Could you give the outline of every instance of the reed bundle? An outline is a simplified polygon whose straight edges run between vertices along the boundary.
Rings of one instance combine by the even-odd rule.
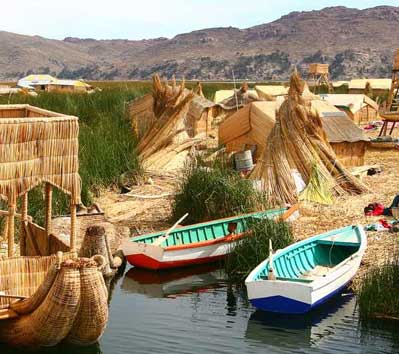
[[[333,195],[341,195],[347,193],[359,194],[367,190],[366,186],[350,174],[337,159],[333,150],[326,137],[320,117],[312,112],[310,100],[303,96],[305,85],[296,71],[290,78],[290,87],[288,96],[281,106],[276,115],[276,123],[267,139],[266,146],[262,157],[257,164],[251,175],[251,179],[262,180],[262,186],[271,203],[275,204],[290,203],[295,203],[298,198],[295,182],[291,170],[297,170],[306,184],[309,183],[312,172],[312,167],[315,163],[322,179],[332,186]]]
[[[176,156],[181,152],[190,148],[193,144],[186,127],[186,117],[189,105],[195,96],[193,92],[186,89],[184,81],[178,85],[173,79],[171,86],[166,82],[161,82],[159,76],[155,75],[153,79],[153,109],[156,119],[138,145],[139,156],[142,160],[144,168],[161,169]]]

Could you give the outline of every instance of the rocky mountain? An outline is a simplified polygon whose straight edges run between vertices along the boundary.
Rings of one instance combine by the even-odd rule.
[[[290,70],[295,65],[304,72],[309,62],[325,62],[330,64],[330,71],[334,79],[343,79],[353,77],[382,77],[390,75],[394,52],[399,46],[399,7],[380,6],[363,10],[342,7],[330,7],[319,11],[301,12],[293,12],[273,22],[245,29],[231,27],[225,28],[211,28],[178,35],[171,39],[163,38],[136,41],[126,40],[103,40],[67,38],[61,41],[48,39],[37,36],[26,36],[0,31],[0,80],[13,80],[30,73],[50,73],[63,78],[105,79],[148,79],[155,72],[168,77],[174,75],[188,79],[215,80],[232,79],[232,71],[236,78],[255,80],[287,79]]]

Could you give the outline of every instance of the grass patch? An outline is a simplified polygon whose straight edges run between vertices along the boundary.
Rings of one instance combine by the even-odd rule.
[[[253,188],[252,181],[244,179],[225,162],[218,161],[211,167],[205,167],[200,163],[195,163],[188,166],[183,175],[178,192],[175,197],[172,210],[172,218],[174,222],[186,213],[190,213],[184,222],[190,224],[212,220],[235,215],[267,209],[267,202],[263,194],[259,193]]]
[[[285,248],[294,241],[289,224],[283,221],[276,221],[268,219],[255,219],[249,221],[247,226],[251,236],[239,240],[233,248],[231,252],[227,257],[225,263],[225,271],[231,281],[236,282],[243,282],[252,270],[269,256],[269,239],[272,239],[272,245],[274,250]]]
[[[375,267],[368,271],[362,280],[361,286],[359,290],[358,298],[360,315],[362,318],[385,317],[387,318],[394,317],[399,319],[399,298],[397,294],[399,293],[399,252],[396,251],[393,259],[380,266]]]
[[[133,89],[124,89],[120,88],[106,89],[89,95],[85,94],[70,94],[42,93],[35,97],[20,95],[14,95],[10,97],[0,97],[0,104],[11,104],[26,103],[49,110],[79,117],[80,132],[79,137],[79,152],[80,166],[79,171],[82,178],[82,199],[85,204],[91,204],[92,193],[97,191],[99,187],[106,187],[118,182],[120,175],[126,172],[137,172],[141,171],[136,149],[137,142],[134,136],[125,112],[125,105],[128,101],[145,93],[145,87]],[[42,193],[40,188],[30,193],[30,214],[35,218],[42,219]],[[67,197],[60,193],[54,191],[54,214],[64,214],[68,212],[68,206]]]

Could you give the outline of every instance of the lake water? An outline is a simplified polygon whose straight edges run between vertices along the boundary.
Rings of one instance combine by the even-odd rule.
[[[377,353],[399,353],[399,325],[395,323],[373,322],[367,324],[359,323],[355,297],[345,294],[336,298],[325,306],[305,316],[283,316],[256,311],[246,300],[245,291],[232,288],[225,282],[223,272],[211,265],[203,267],[162,273],[156,273],[130,268],[112,285],[112,297],[110,305],[110,320],[105,334],[97,345],[86,348],[59,346],[55,348],[39,350],[39,353],[54,354],[88,354],[213,353],[358,353],[370,354]],[[21,351],[0,346],[0,354],[21,354]]]

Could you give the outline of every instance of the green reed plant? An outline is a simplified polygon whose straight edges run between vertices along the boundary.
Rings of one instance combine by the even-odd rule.
[[[104,187],[118,183],[120,175],[126,172],[133,172],[140,173],[141,169],[136,150],[137,141],[133,134],[125,108],[128,101],[145,93],[145,88],[134,89],[114,88],[100,91],[90,94],[71,94],[41,93],[36,97],[17,95],[9,97],[0,97],[0,104],[11,104],[26,103],[49,110],[79,117],[80,132],[79,139],[79,154],[80,166],[79,171],[82,178],[82,199],[85,204],[90,204],[92,192],[98,190],[99,187]],[[40,188],[32,193],[30,204],[34,210],[30,210],[32,216],[41,218],[41,201],[42,195]],[[67,197],[61,194],[53,196],[56,200],[55,211],[61,214],[68,212],[67,204]]]
[[[199,160],[189,165],[184,172],[176,195],[172,205],[172,220],[177,220],[186,213],[190,215],[185,219],[185,224],[189,224],[212,220],[235,215],[266,209],[267,207],[267,202],[264,196],[253,188],[252,181],[241,178],[238,172],[232,169],[229,163],[225,161],[217,161],[210,166],[206,166]]]
[[[283,221],[276,221],[268,219],[251,219],[247,224],[248,236],[243,238],[233,245],[231,252],[227,257],[225,263],[225,271],[231,281],[240,283],[244,281],[249,274],[255,267],[269,256],[269,239],[272,239],[272,246],[274,250],[281,249],[294,242],[291,230],[289,224]]]
[[[359,310],[361,318],[365,318],[382,317],[391,318],[393,317],[399,319],[399,252],[396,250],[392,259],[387,261],[383,265],[376,266],[369,270],[367,272],[363,278],[360,287],[358,295]]]

